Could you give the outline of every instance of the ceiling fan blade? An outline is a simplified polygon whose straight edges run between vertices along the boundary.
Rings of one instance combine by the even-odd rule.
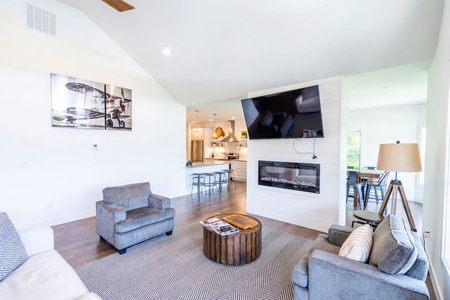
[[[120,12],[123,12],[129,10],[135,9],[136,8],[123,0],[101,0],[106,3],[112,7]]]

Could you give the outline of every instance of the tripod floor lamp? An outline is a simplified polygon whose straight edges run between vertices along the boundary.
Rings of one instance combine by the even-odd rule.
[[[357,218],[361,219],[373,225],[379,223],[383,219],[383,215],[387,205],[392,195],[391,210],[391,214],[396,214],[397,199],[399,193],[412,231],[417,231],[404,189],[401,181],[397,179],[397,172],[418,172],[422,171],[419,149],[417,143],[401,143],[398,141],[394,144],[380,144],[379,152],[378,156],[377,169],[388,171],[395,172],[395,179],[391,180],[379,210],[377,214],[365,211],[355,211],[353,215]]]
[[[398,140],[396,144],[381,144],[379,150],[377,169],[395,172],[395,179],[391,180],[382,203],[380,207],[379,214],[383,213],[392,193],[391,214],[396,214],[397,198],[398,194],[399,194],[409,222],[411,227],[411,230],[416,231],[416,227],[413,218],[401,181],[397,179],[397,172],[418,172],[422,171],[418,143],[405,143],[401,144]]]

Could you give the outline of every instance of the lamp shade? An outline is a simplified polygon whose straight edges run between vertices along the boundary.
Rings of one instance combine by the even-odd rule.
[[[380,144],[377,165],[377,169],[381,170],[397,172],[418,172],[422,171],[419,149],[417,143],[398,143],[394,144]]]

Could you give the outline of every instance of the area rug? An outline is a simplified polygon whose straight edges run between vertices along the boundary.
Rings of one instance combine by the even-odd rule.
[[[262,227],[262,254],[256,261],[240,266],[233,266],[223,265],[212,261],[205,257],[202,250],[203,228],[201,224],[195,223],[175,230],[172,236],[161,236],[130,248],[123,255],[115,254],[80,268],[76,270],[79,275],[89,290],[94,292],[104,299],[196,299],[293,299],[293,287],[291,279],[291,275],[293,268],[308,250],[313,241],[284,232],[266,227]]]

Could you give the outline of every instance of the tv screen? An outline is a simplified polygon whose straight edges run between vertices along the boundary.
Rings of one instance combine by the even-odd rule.
[[[247,127],[249,139],[284,139],[307,138],[324,138],[320,100],[319,87],[314,86],[268,95],[241,100],[243,109],[244,116]]]

